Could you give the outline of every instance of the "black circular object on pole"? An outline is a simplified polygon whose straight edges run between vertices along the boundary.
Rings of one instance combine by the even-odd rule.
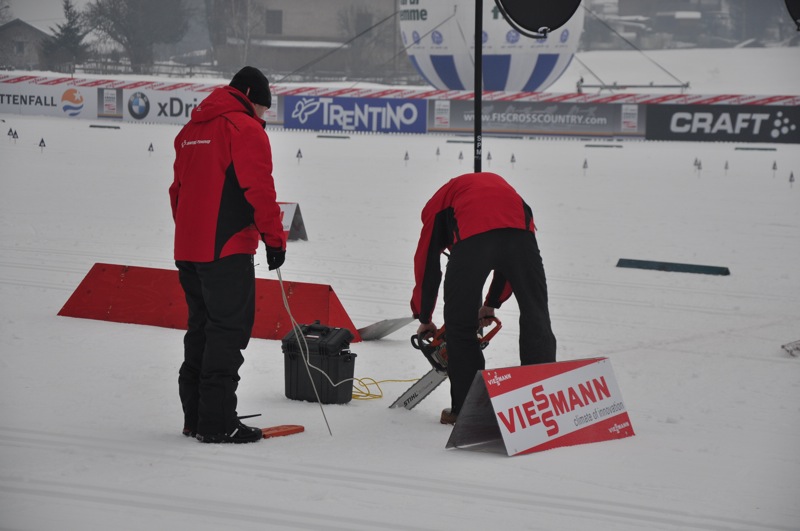
[[[540,38],[545,36],[550,32],[562,26],[574,15],[580,4],[580,0],[494,0],[497,6],[503,16],[512,27],[520,33],[529,37]]]
[[[786,6],[789,12],[792,19],[796,25],[799,32],[800,30],[800,0],[785,0]]]

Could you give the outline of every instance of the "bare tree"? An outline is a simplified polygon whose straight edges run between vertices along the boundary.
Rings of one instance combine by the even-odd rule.
[[[393,34],[384,27],[373,27],[378,21],[375,13],[367,7],[353,5],[348,8],[341,10],[338,14],[339,28],[345,38],[354,39],[343,53],[347,54],[346,66],[348,73],[359,75],[369,74],[374,75],[381,75],[375,69],[384,65],[387,59],[386,54],[382,55],[377,51],[391,49]]]
[[[214,52],[215,58],[219,59],[223,48],[233,47],[236,51],[236,63],[241,64],[248,64],[250,59],[253,37],[264,24],[265,7],[256,0],[206,0],[206,12],[209,34]]]
[[[87,21],[92,28],[107,38],[123,47],[131,63],[133,73],[146,73],[154,63],[154,44],[159,43],[174,43],[179,41],[187,31],[190,12],[183,0],[96,0],[87,6],[86,13]]]
[[[11,7],[5,2],[0,2],[0,26],[12,20],[14,17]]]

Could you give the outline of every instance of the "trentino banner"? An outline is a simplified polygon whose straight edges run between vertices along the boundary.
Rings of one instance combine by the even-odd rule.
[[[284,101],[284,127],[288,129],[296,129],[388,133],[426,133],[427,100],[355,98],[322,97],[314,96],[285,96]]]

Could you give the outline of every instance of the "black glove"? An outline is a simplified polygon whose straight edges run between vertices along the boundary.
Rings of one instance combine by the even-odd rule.
[[[273,270],[277,269],[284,263],[286,251],[279,248],[272,247],[266,246],[267,261],[269,268],[269,270]]]

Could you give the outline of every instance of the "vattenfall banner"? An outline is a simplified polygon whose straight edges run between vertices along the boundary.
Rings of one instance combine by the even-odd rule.
[[[0,96],[0,112],[117,121],[140,121],[152,123],[181,124],[188,122],[191,111],[213,90],[213,86],[188,83],[140,82],[125,80],[81,80],[78,86],[72,78],[46,78],[34,76],[21,76],[3,81]]]

